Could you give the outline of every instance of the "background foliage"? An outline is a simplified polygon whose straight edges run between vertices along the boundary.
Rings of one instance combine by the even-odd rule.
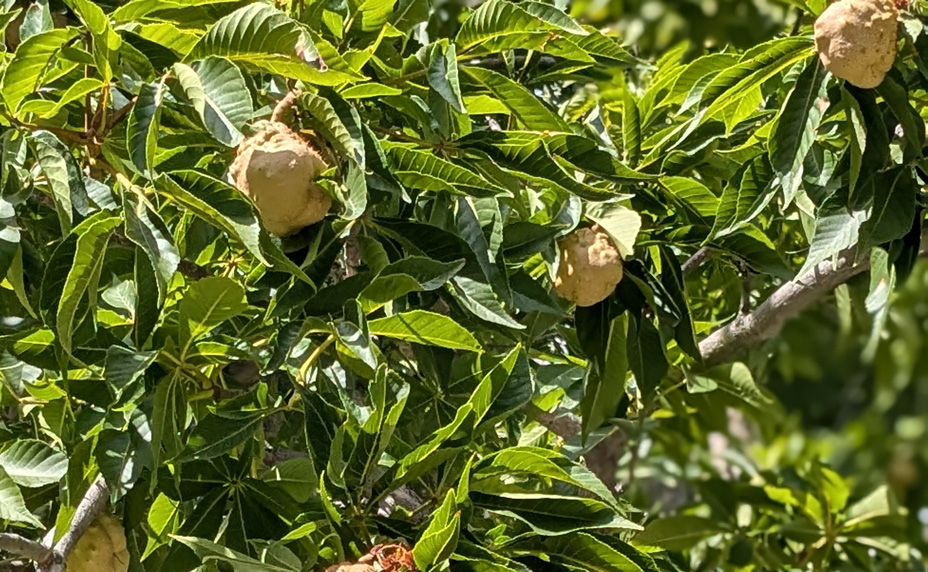
[[[928,36],[917,4],[903,13],[897,66],[876,90],[857,90],[826,74],[813,53],[810,24],[825,2],[577,3],[495,0],[475,5],[436,0],[330,0],[279,5],[235,1],[135,0],[123,3],[6,4],[0,204],[0,407],[0,526],[32,538],[64,532],[85,489],[101,473],[128,534],[132,570],[308,571],[355,558],[379,542],[408,542],[419,569],[502,570],[921,569],[928,492],[924,484],[928,264],[916,261],[923,220]],[[321,182],[338,204],[325,221],[281,240],[266,234],[253,207],[225,178],[236,147],[292,88],[300,94],[287,121],[317,145],[331,165]],[[697,340],[841,253],[871,267],[734,363],[704,364]],[[607,230],[626,257],[626,277],[611,298],[591,308],[573,308],[551,292],[559,237],[592,222]]]

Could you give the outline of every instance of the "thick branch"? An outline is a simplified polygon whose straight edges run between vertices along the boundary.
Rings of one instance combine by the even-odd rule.
[[[19,556],[40,562],[48,559],[51,555],[52,551],[38,542],[23,537],[17,534],[9,533],[0,533],[0,551],[4,551]]]
[[[53,558],[40,564],[36,569],[40,572],[59,572],[64,570],[64,564],[80,538],[83,536],[101,510],[105,508],[108,501],[109,491],[103,477],[99,476],[90,486],[77,506],[69,528],[54,547]]]
[[[835,261],[826,261],[819,264],[810,272],[783,285],[751,313],[741,315],[700,342],[699,347],[705,366],[711,366],[727,362],[754,346],[775,336],[786,323],[815,300],[869,268],[869,258],[857,262],[852,253],[844,253]]]
[[[834,261],[826,261],[819,264],[811,271],[782,285],[752,312],[740,315],[731,322],[711,334],[698,344],[703,358],[702,365],[707,367],[732,361],[751,348],[777,335],[785,324],[813,302],[869,268],[869,258],[857,260],[853,252],[844,252]],[[526,412],[550,431],[564,439],[578,436],[581,431],[580,419],[572,413],[547,413],[532,407]],[[610,483],[614,477],[616,451],[606,447],[596,447],[586,455],[588,466],[605,482]],[[694,271],[705,261],[709,253],[708,249],[701,249],[683,265],[685,274]],[[924,228],[921,239],[920,256],[928,255],[928,228]],[[624,442],[615,441],[618,447],[624,448]]]

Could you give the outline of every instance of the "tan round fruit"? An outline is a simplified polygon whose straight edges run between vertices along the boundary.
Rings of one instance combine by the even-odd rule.
[[[840,0],[830,5],[815,21],[815,44],[820,59],[825,68],[836,76],[858,87],[868,89],[878,86],[893,65],[897,51],[898,11],[892,0]]]
[[[269,232],[278,236],[288,235],[323,219],[331,206],[331,198],[313,181],[326,169],[326,165],[314,148],[286,125],[280,122],[262,121],[255,124],[259,132],[242,143],[230,168],[230,173],[238,189],[253,200],[257,207],[265,227]]]
[[[129,554],[127,549],[125,533],[122,525],[114,516],[107,514],[99,514],[94,521],[77,543],[67,560],[67,572],[127,572],[129,567]]]
[[[604,231],[587,228],[582,228],[572,233],[560,242],[561,260],[555,282],[555,289],[560,296],[573,302],[579,306],[591,306],[607,298],[614,290],[623,277],[623,268],[621,255],[609,236]]]

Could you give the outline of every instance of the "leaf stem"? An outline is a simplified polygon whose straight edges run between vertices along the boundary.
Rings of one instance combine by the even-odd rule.
[[[299,385],[305,387],[307,383],[308,379],[307,380],[309,370],[322,354],[335,340],[335,334],[330,334],[323,342],[314,349],[300,367],[297,381]]]

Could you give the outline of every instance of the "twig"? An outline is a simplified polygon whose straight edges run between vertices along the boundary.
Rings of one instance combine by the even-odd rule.
[[[741,291],[740,314],[745,315],[751,312],[751,271],[747,264],[742,262],[740,265],[741,275]]]
[[[137,96],[131,99],[127,104],[111,114],[107,120],[106,125],[106,131],[109,131],[125,117],[126,117],[133,108],[138,99]]]
[[[271,115],[270,120],[273,122],[283,122],[283,116],[292,108],[296,101],[297,93],[293,91],[289,91],[276,105]]]
[[[52,554],[52,550],[38,542],[28,539],[17,534],[9,533],[0,533],[0,550],[39,562],[47,560]]]
[[[711,252],[710,247],[702,247],[681,265],[682,272],[686,277],[699,269],[708,259]]]

